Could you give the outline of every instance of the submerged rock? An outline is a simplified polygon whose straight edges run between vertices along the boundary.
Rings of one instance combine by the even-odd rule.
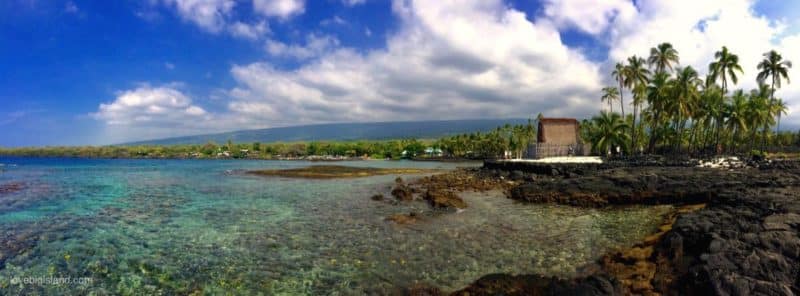
[[[408,201],[413,200],[413,193],[412,191],[407,185],[403,184],[398,184],[392,189],[391,193],[397,200]]]
[[[0,195],[10,194],[16,192],[23,190],[26,187],[24,183],[20,182],[10,182],[12,183],[0,184]]]
[[[400,293],[394,293],[398,295],[409,296],[438,296],[447,295],[438,288],[434,286],[426,284],[415,284],[405,289]]]
[[[382,200],[384,199],[384,195],[382,194],[376,194],[372,196],[371,195],[371,200],[378,201]]]
[[[432,206],[436,208],[445,208],[462,209],[467,207],[467,203],[452,191],[438,190],[428,190],[423,197]]]
[[[333,165],[316,165],[307,167],[287,169],[263,170],[259,170],[247,171],[248,174],[267,176],[271,176],[295,178],[323,179],[346,178],[353,178],[392,174],[416,174],[432,172],[436,170],[427,169],[405,168],[383,168],[361,167]]]
[[[600,274],[582,278],[566,280],[553,277],[546,277],[538,275],[521,275],[491,274],[482,277],[467,287],[451,294],[452,295],[529,295],[622,295],[619,283],[605,275]]]
[[[391,221],[396,223],[399,224],[412,224],[418,221],[420,217],[419,216],[419,215],[413,212],[411,212],[407,214],[398,214],[392,215],[386,218],[387,221]]]

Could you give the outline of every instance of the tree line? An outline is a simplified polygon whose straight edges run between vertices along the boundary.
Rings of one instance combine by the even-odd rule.
[[[768,146],[776,146],[797,144],[797,134],[780,131],[780,118],[787,113],[786,103],[775,94],[784,83],[789,83],[789,71],[793,64],[773,50],[763,54],[763,58],[757,66],[757,88],[747,91],[740,89],[731,90],[745,71],[739,63],[739,57],[724,46],[714,54],[714,60],[709,63],[707,76],[701,77],[692,66],[681,66],[678,51],[669,43],[662,43],[651,49],[648,57],[631,56],[624,62],[618,62],[610,73],[616,85],[603,88],[600,96],[601,106],[608,109],[589,119],[583,120],[581,134],[592,146],[594,152],[603,155],[619,147],[626,153],[685,153],[697,155],[758,152],[763,153]],[[624,95],[626,91],[632,96],[627,103]],[[631,107],[629,114],[625,112],[625,105]],[[618,103],[618,113],[613,110]]]
[[[229,140],[225,143],[208,142],[204,144],[184,145],[92,146],[72,146],[0,148],[0,155],[7,156],[48,157],[117,158],[167,158],[182,159],[186,158],[201,159],[229,158],[268,159],[285,159],[323,157],[349,158],[364,157],[375,159],[432,158],[461,158],[470,159],[501,158],[508,151],[520,158],[528,144],[535,140],[535,130],[530,120],[527,125],[504,125],[490,131],[460,134],[434,139],[406,139],[371,141],[364,140],[356,141],[328,141],[260,143],[235,143]]]

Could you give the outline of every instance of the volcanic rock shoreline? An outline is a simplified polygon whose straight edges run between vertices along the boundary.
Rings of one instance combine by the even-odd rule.
[[[673,204],[677,209],[654,234],[635,246],[607,254],[596,263],[585,267],[575,279],[563,279],[533,275],[494,274],[485,276],[451,295],[752,295],[800,295],[800,161],[750,163],[739,169],[699,168],[695,162],[678,162],[667,164],[656,162],[632,162],[630,166],[622,162],[598,165],[522,165],[518,163],[487,162],[483,169],[471,171],[474,175],[494,179],[519,181],[505,191],[510,198],[524,202],[561,204],[584,207],[601,207],[637,204]],[[417,286],[406,290],[406,295],[444,295],[434,287]]]

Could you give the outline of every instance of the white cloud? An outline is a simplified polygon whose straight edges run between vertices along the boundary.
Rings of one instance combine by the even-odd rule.
[[[277,57],[289,57],[302,60],[317,57],[331,50],[339,45],[339,40],[333,37],[327,35],[319,36],[315,34],[309,34],[307,36],[305,45],[292,44],[288,44],[272,39],[267,40],[265,47],[266,51],[272,56]]]
[[[237,21],[233,23],[229,26],[229,30],[233,36],[246,39],[257,40],[270,31],[266,21],[261,21],[256,23],[248,24]]]
[[[171,70],[175,69],[175,65],[174,64],[169,62],[165,62],[164,65],[164,66],[167,70]]]
[[[559,28],[576,28],[582,31],[592,34],[599,34],[606,31],[611,21],[618,17],[626,17],[636,12],[636,8],[632,2],[628,0],[545,0],[543,4],[544,8],[543,11],[548,20],[554,21]]]
[[[366,3],[366,0],[342,0],[342,3],[347,6],[354,6]]]
[[[230,0],[164,0],[164,3],[175,8],[182,19],[193,23],[205,30],[213,33],[217,33],[225,29],[226,19],[237,2]]]
[[[254,11],[268,17],[288,18],[303,13],[305,9],[305,4],[304,0],[253,0],[253,7]]]
[[[203,108],[192,104],[192,99],[176,88],[178,85],[169,85],[154,87],[144,85],[134,89],[118,92],[114,101],[100,104],[96,113],[90,114],[93,118],[104,121],[107,125],[122,126],[154,127],[194,125],[197,120],[205,120],[211,117]]]
[[[796,53],[800,52],[800,35],[783,37],[786,27],[784,23],[773,21],[756,14],[753,9],[754,1],[746,0],[702,1],[681,0],[667,1],[644,0],[637,2],[637,10],[619,14],[614,20],[609,20],[607,42],[610,46],[608,65],[634,54],[645,57],[649,54],[649,49],[662,42],[670,42],[679,51],[681,66],[691,65],[703,75],[707,73],[709,63],[713,61],[715,52],[725,45],[730,51],[738,55],[744,72],[739,78],[739,84],[730,88],[743,88],[747,90],[756,87],[757,64],[762,58],[762,54],[768,50],[775,49],[783,54],[784,58],[794,60],[800,58]],[[800,84],[787,84],[777,94],[789,102],[791,109],[795,109],[800,100]],[[790,115],[789,121],[800,125],[800,119]],[[798,77],[795,70],[789,73],[792,78]],[[606,7],[599,10],[606,11],[611,8]]]
[[[550,115],[586,115],[594,110],[596,93],[601,88],[599,66],[590,62],[578,52],[563,45],[556,27],[548,23],[534,24],[521,12],[509,8],[501,1],[476,1],[454,3],[443,1],[395,1],[392,7],[401,20],[401,29],[387,39],[387,48],[363,52],[338,46],[317,36],[309,38],[305,45],[290,45],[273,40],[267,42],[267,51],[272,55],[314,59],[295,69],[280,69],[266,62],[235,66],[232,73],[239,86],[230,91],[229,111],[249,120],[265,125],[274,125],[342,121],[368,121],[492,117],[528,117],[540,112]]]

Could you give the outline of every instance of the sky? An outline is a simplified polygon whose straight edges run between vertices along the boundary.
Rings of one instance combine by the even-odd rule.
[[[652,46],[670,41],[680,53],[680,66],[693,66],[704,76],[715,52],[724,46],[739,56],[744,72],[736,88],[755,88],[756,66],[765,51],[776,49],[788,60],[800,62],[800,1],[768,0],[544,0],[538,1],[474,0],[129,0],[108,1],[54,0],[0,0],[0,146],[81,145],[103,145],[139,140],[237,130],[321,123],[490,118],[529,118],[538,115],[584,118],[600,111],[601,88],[615,85],[609,73],[612,65],[632,55],[646,56]],[[791,82],[776,92],[790,107],[781,125],[800,128],[800,69],[790,71]]]

